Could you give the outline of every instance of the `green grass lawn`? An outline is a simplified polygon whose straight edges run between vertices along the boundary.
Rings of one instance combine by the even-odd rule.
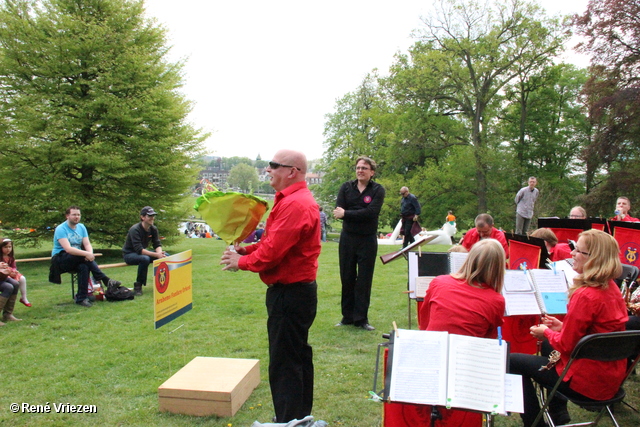
[[[222,272],[218,263],[225,246],[222,241],[210,239],[184,239],[166,250],[175,253],[193,249],[193,311],[154,331],[152,289],[147,287],[143,296],[126,302],[97,302],[89,309],[74,305],[70,295],[69,274],[63,275],[63,285],[48,284],[48,261],[17,265],[27,278],[32,309],[17,303],[15,314],[24,320],[0,328],[0,355],[3,362],[0,392],[0,426],[62,426],[129,425],[249,427],[253,421],[270,422],[273,412],[267,377],[268,356],[264,300],[265,288],[257,274],[246,272]],[[376,427],[381,425],[382,404],[368,400],[373,383],[377,345],[385,341],[381,335],[391,329],[394,320],[400,328],[408,328],[408,306],[405,291],[407,278],[406,263],[401,260],[376,266],[369,320],[378,330],[369,332],[351,327],[333,327],[340,319],[340,284],[336,241],[327,241],[323,246],[318,274],[319,294],[318,314],[310,333],[310,342],[314,349],[315,373],[315,395],[313,415],[333,426]],[[261,383],[236,415],[229,418],[184,416],[158,412],[157,387],[196,356],[260,359]],[[10,403],[24,403],[35,405],[61,403],[97,405],[98,414],[11,413]],[[108,275],[131,287],[135,278],[136,266],[104,270]],[[626,426],[640,425],[640,416],[624,406],[616,409],[621,423]],[[629,383],[629,403],[640,408],[640,381],[634,377]],[[95,249],[105,254],[98,262],[104,264],[121,261],[119,250]],[[17,247],[17,258],[48,256],[48,249],[24,250]],[[520,426],[519,417],[497,417],[496,426]],[[395,246],[380,246],[379,255],[391,252]],[[412,304],[412,328],[416,329],[415,308]],[[429,250],[447,250],[441,246],[428,246]]]

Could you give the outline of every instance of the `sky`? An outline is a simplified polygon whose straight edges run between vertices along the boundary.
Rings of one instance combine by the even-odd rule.
[[[209,0],[145,0],[146,15],[168,29],[169,61],[185,60],[183,94],[194,104],[188,120],[193,126],[211,134],[205,143],[208,154],[224,157],[237,156],[270,160],[278,149],[287,148],[303,151],[310,160],[322,157],[326,114],[333,112],[337,100],[357,88],[368,73],[377,67],[380,75],[386,75],[396,53],[405,53],[415,42],[411,32],[424,27],[420,18],[427,16],[433,8],[434,0],[334,0],[312,1],[288,0],[255,0],[233,1]],[[583,13],[589,0],[537,0],[549,15]],[[571,55],[564,60],[587,66],[587,59]]]

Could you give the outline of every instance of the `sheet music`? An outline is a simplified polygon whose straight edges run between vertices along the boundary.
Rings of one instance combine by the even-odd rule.
[[[451,273],[455,273],[458,272],[466,260],[468,256],[468,253],[456,252],[451,252],[449,253],[451,269]]]
[[[446,376],[447,368],[448,332],[433,332],[399,329],[398,336],[394,336],[394,344],[392,366],[392,374],[390,383],[389,396],[391,401],[445,406],[446,400]]]
[[[567,292],[567,284],[566,277],[563,271],[558,270],[554,272],[553,270],[545,269],[536,269],[528,271],[533,276],[536,287],[540,293],[558,293]]]
[[[522,380],[522,376],[514,374],[506,374],[505,379],[505,412],[510,412],[523,413],[524,411],[523,397]]]
[[[573,283],[573,280],[578,274],[573,268],[571,264],[566,260],[560,260],[562,261],[557,261],[549,265],[552,270],[555,267],[556,270],[563,271],[569,284]]]
[[[505,381],[507,345],[495,339],[488,339],[450,334],[449,339],[450,350],[449,377],[447,387],[447,406],[476,410],[491,413],[504,413]]]
[[[415,280],[415,298],[425,298],[427,292],[431,282],[436,276],[418,276]]]
[[[534,287],[526,270],[506,270],[503,289],[502,293],[505,299],[505,314],[508,316],[516,315],[541,314],[541,310],[536,296]]]
[[[504,280],[504,289],[508,292],[533,292],[534,290],[532,283],[530,281],[526,271],[520,270],[506,270]]]

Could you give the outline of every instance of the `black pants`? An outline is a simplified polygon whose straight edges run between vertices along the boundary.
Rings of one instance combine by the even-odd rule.
[[[403,240],[403,248],[416,241],[411,231],[414,222],[413,219],[413,215],[409,216],[403,216],[402,219]]]
[[[548,364],[548,355],[552,349],[546,340],[544,341],[541,353],[546,356],[540,356],[516,353],[510,355],[510,373],[522,375],[523,387],[524,412],[521,416],[525,427],[531,426],[540,410],[540,406],[536,396],[535,387],[531,380],[533,380],[551,391],[559,377],[555,367],[548,370],[539,371],[540,367]],[[570,389],[570,381],[563,381],[558,388],[559,392],[570,397],[574,396],[583,399],[589,399]],[[554,398],[549,405],[551,414],[566,408],[567,402],[564,398]],[[540,421],[537,425],[542,425]]]
[[[339,251],[340,272],[342,287],[341,305],[342,309],[342,323],[358,325],[369,323],[368,316],[373,276],[377,252],[377,238],[376,234],[368,235],[361,235],[349,233],[343,231],[340,236]]]
[[[316,316],[317,304],[317,285],[315,281],[308,283],[300,283],[284,285],[277,284],[268,288],[266,295],[266,304],[268,315],[267,325],[269,341],[269,380],[276,417],[278,423],[285,423],[295,419],[301,419],[311,414],[313,402],[313,391],[314,373],[312,348],[308,343],[308,333]]]
[[[88,294],[88,286],[90,273],[92,273],[95,280],[104,283],[108,278],[99,268],[95,261],[87,261],[84,257],[71,255],[64,251],[63,251],[52,258],[52,262],[56,262],[61,272],[68,272],[77,271],[78,275],[78,291],[75,297],[76,302],[80,302],[87,298]]]

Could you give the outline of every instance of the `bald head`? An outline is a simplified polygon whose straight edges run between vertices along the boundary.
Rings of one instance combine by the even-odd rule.
[[[279,150],[274,156],[272,161],[268,167],[267,171],[271,178],[270,185],[277,191],[281,191],[285,188],[296,183],[305,181],[307,168],[306,156],[301,152],[290,150]]]
[[[283,164],[291,165],[299,169],[302,174],[303,181],[304,179],[304,175],[307,171],[307,160],[305,155],[301,152],[287,149],[283,149],[278,151],[274,157],[274,159],[278,159],[279,162]]]

